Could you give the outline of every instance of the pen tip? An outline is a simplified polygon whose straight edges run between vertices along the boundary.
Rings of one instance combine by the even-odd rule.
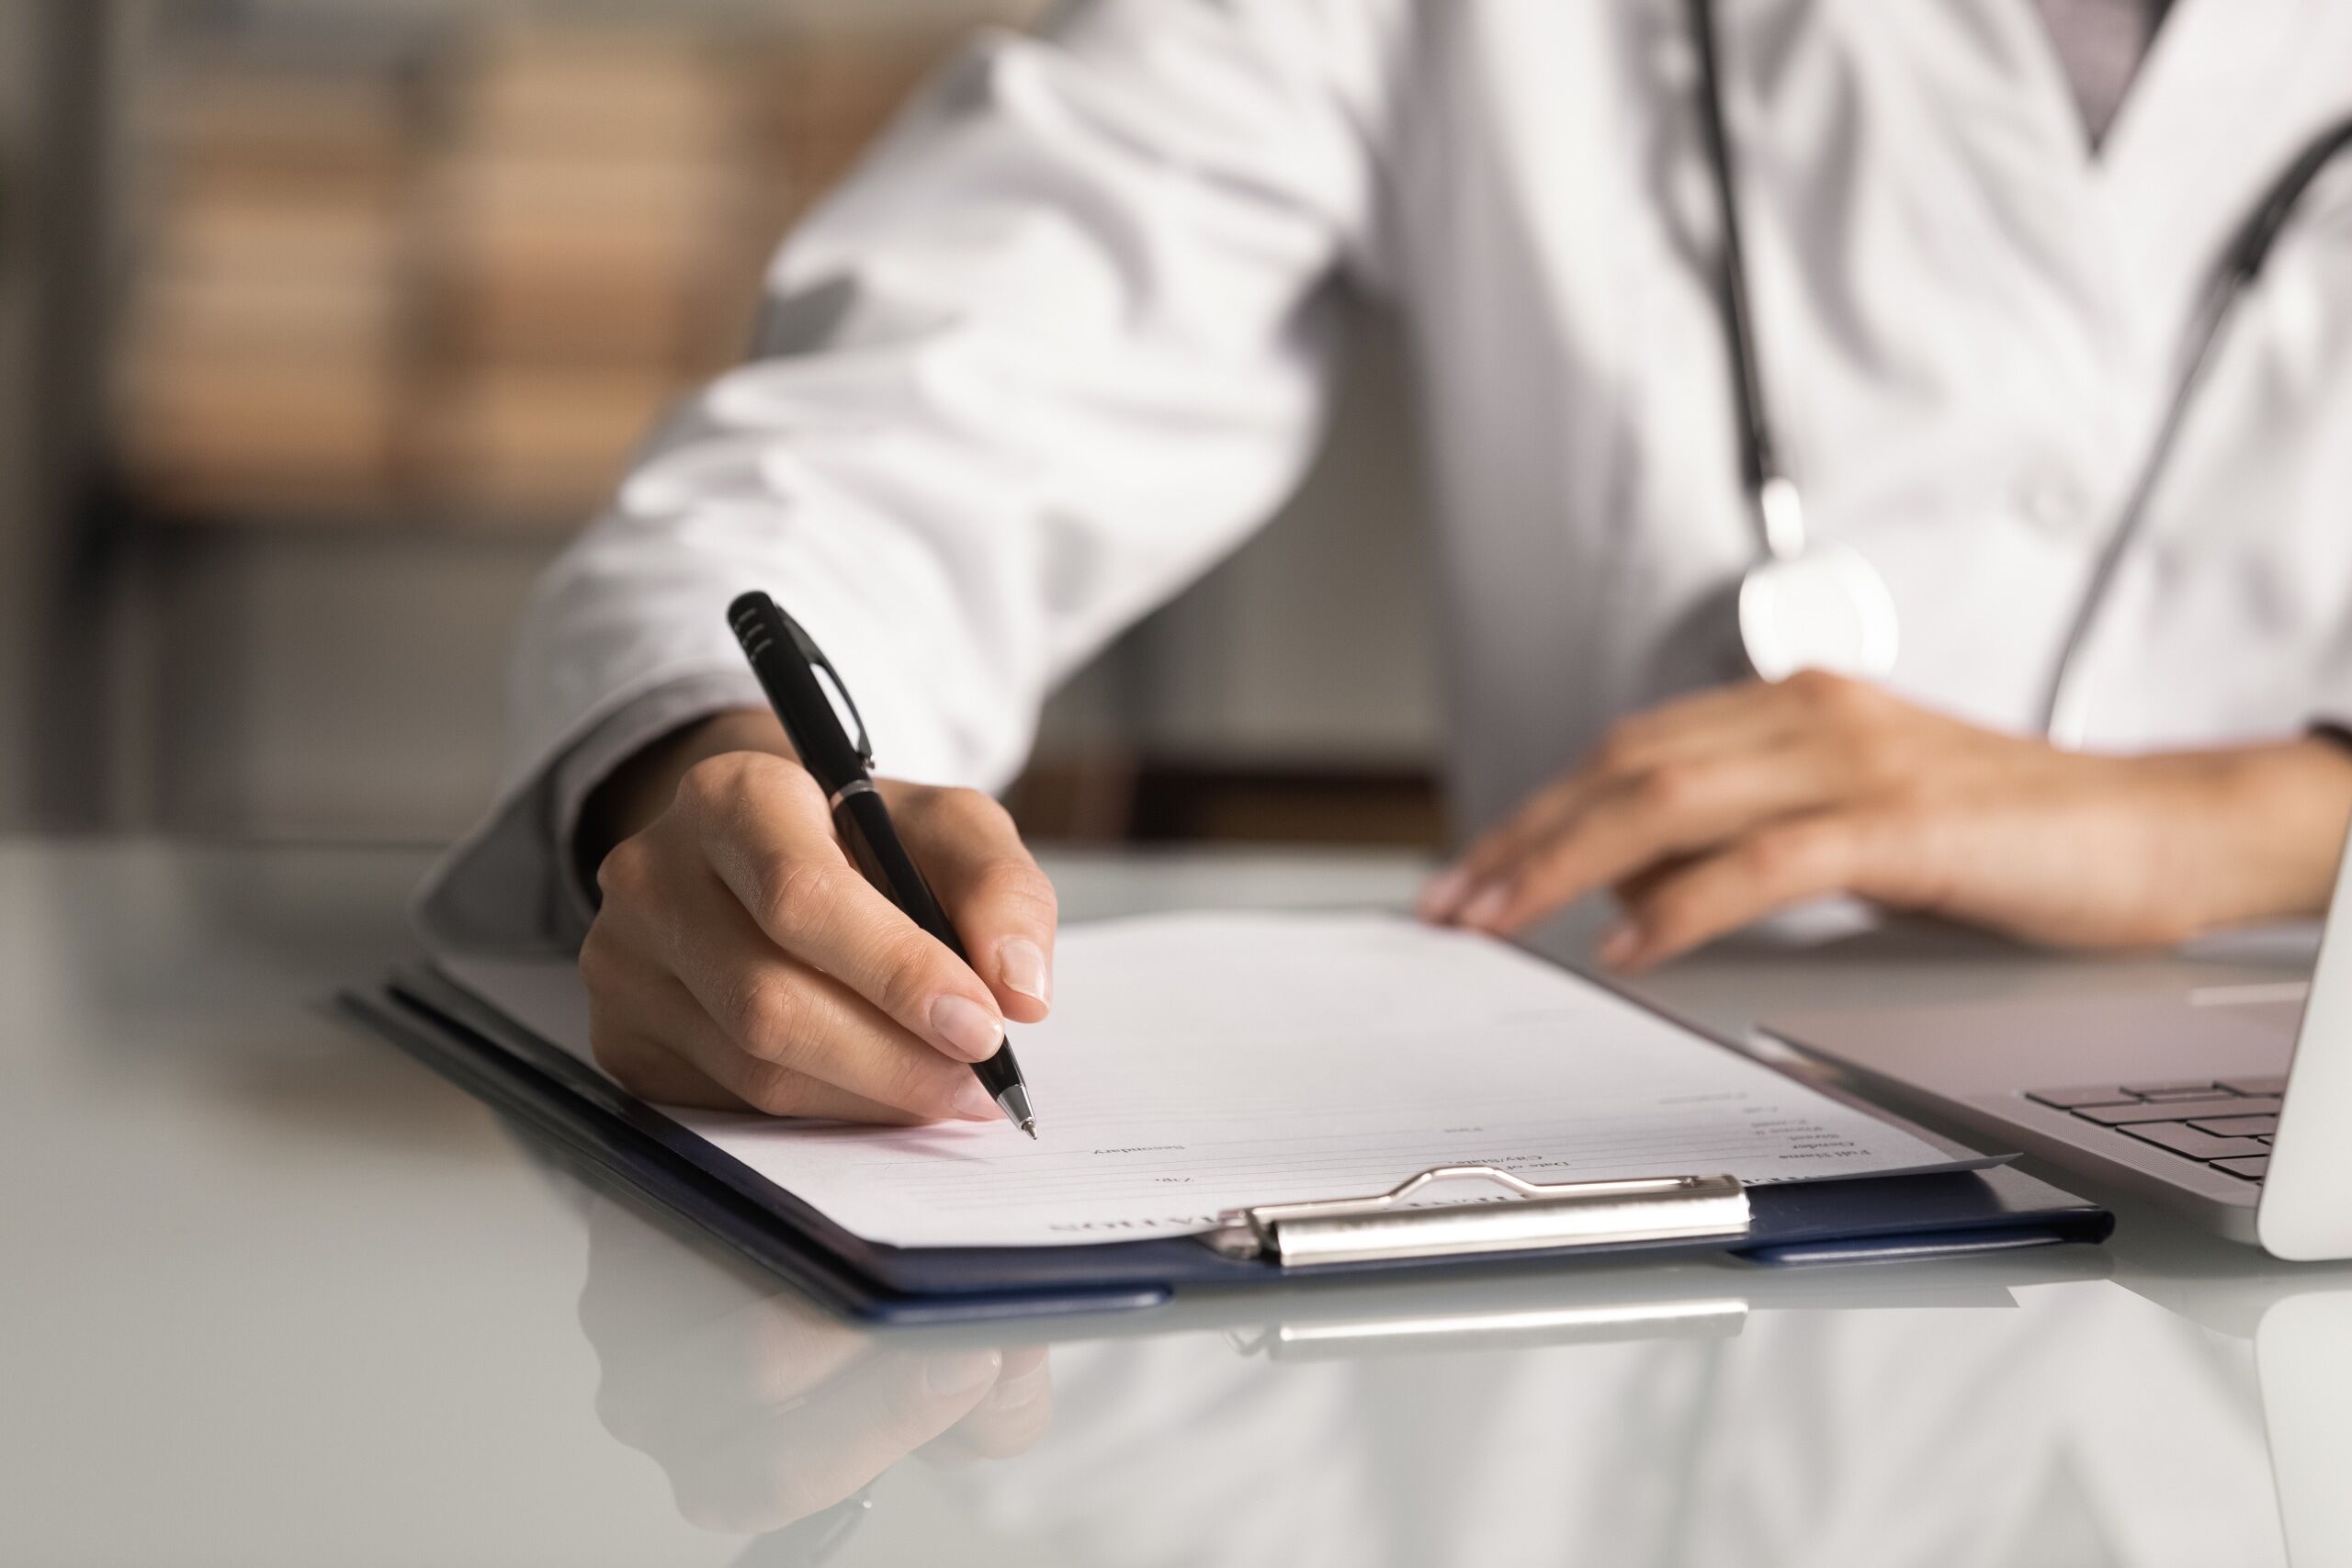
[[[996,1102],[1007,1120],[1035,1138],[1034,1111],[1024,1085],[1015,1082],[995,1096]]]

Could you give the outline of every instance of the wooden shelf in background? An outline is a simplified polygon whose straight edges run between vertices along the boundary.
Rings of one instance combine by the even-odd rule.
[[[423,502],[305,497],[297,494],[222,496],[191,491],[175,492],[142,486],[127,500],[128,517],[140,528],[183,537],[279,536],[289,539],[379,538],[390,535],[451,541],[562,542],[588,524],[588,513],[476,508]]]

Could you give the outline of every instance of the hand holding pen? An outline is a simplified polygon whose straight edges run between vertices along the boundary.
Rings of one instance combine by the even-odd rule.
[[[979,793],[877,780],[872,787],[947,919],[954,944],[925,930],[865,878],[842,845],[828,795],[772,713],[742,709],[700,720],[641,752],[615,774],[582,812],[583,859],[595,866],[602,904],[581,953],[598,1062],[647,1099],[796,1116],[903,1122],[954,1118],[997,1122],[1008,1113],[972,1066],[1000,1055],[1006,1024],[1042,1021],[1047,1010],[1056,916],[1054,894],[999,804]]]
[[[799,757],[826,796],[840,841],[866,879],[923,931],[960,959],[967,959],[960,938],[902,840],[870,771],[873,756],[863,720],[839,675],[809,636],[763,592],[741,595],[729,607],[729,621]],[[1004,1115],[1035,1139],[1036,1131],[1026,1088],[1011,1046],[1000,1029],[998,1048],[975,1061],[972,1069]],[[857,728],[853,740],[836,702]]]

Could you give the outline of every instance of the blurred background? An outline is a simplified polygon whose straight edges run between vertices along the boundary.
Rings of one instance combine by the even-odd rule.
[[[498,781],[506,641],[531,577],[601,503],[662,406],[741,353],[765,261],[797,213],[841,176],[909,91],[977,28],[1032,25],[1041,0],[6,0],[0,6],[0,825],[294,839],[446,841],[483,810]],[[1034,835],[1051,839],[1433,841],[1439,830],[1429,765],[1437,728],[1415,479],[1391,336],[1367,320],[1328,450],[1300,496],[1236,558],[1120,642],[1057,696],[1013,806]]]

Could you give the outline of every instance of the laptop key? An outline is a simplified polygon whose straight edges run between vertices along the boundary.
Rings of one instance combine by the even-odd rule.
[[[2267,1147],[2251,1138],[2217,1137],[2181,1123],[2163,1122],[2130,1125],[2120,1129],[2133,1136],[2200,1160],[2215,1160],[2233,1156],[2261,1156],[2267,1155]]]
[[[2213,1100],[2109,1106],[2075,1107],[2072,1113],[2103,1125],[2123,1125],[2134,1122],[2167,1121],[2188,1122],[2222,1116],[2275,1114],[2281,1109],[2281,1100],[2270,1098],[2218,1098]]]
[[[2200,1131],[2218,1136],[2262,1136],[2275,1134],[2278,1118],[2275,1115],[2224,1117],[2197,1121],[2191,1124]]]
[[[2287,1079],[2282,1076],[2278,1077],[2233,1077],[2219,1080],[2220,1087],[2242,1095],[2256,1096],[2276,1096],[2284,1094]]]
[[[2145,1099],[2167,1098],[2180,1096],[2210,1096],[2215,1092],[2214,1080],[2207,1079],[2129,1085],[2123,1087],[2128,1093]]]
[[[2267,1175],[2267,1154],[2259,1156],[2222,1158],[2212,1162],[2214,1168],[2245,1179],[2259,1180]]]
[[[2046,1105],[2061,1109],[2072,1109],[2086,1106],[2132,1103],[2134,1098],[2130,1092],[2114,1086],[2046,1089],[2028,1092],[2028,1098]]]

